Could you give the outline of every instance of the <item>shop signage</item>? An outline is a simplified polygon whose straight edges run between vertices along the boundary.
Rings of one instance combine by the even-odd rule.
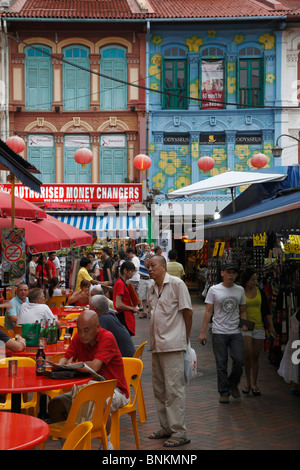
[[[125,137],[124,135],[104,135],[106,136],[101,136],[101,147],[124,147],[126,146],[126,142]]]
[[[224,87],[223,72],[223,60],[214,60],[212,61],[202,60],[201,65],[201,75],[202,79],[201,90],[201,109],[214,109],[223,108]]]
[[[262,143],[262,136],[260,135],[250,135],[244,134],[246,135],[239,134],[241,135],[236,135],[236,144],[241,145],[261,145]]]
[[[293,235],[295,234],[291,235],[290,233],[289,238],[291,244],[300,245],[300,236],[298,235]]]
[[[216,242],[214,246],[213,257],[222,257],[225,246],[225,242]]]
[[[253,246],[266,246],[266,235],[265,231],[262,235],[262,233],[259,233],[253,234]]]
[[[1,230],[1,236],[2,254],[1,258],[3,278],[2,279],[2,283],[4,286],[9,285],[16,285],[22,282],[25,282],[25,259],[26,255],[25,248],[25,229],[15,229],[5,228]]]
[[[15,195],[34,203],[75,203],[73,204],[86,203],[96,204],[99,203],[113,203],[124,202],[133,203],[142,202],[142,184],[136,184],[43,184],[41,187],[41,194],[37,193],[25,186],[20,184],[15,184]],[[1,192],[11,193],[11,184],[4,184],[0,186],[0,200],[1,198]]]
[[[189,145],[189,141],[190,139],[189,134],[172,134],[166,135],[165,133],[164,138],[164,145]]]
[[[226,141],[226,135],[224,134],[206,134],[202,133],[201,135],[200,133],[200,144],[220,145],[225,145]]]
[[[288,243],[289,244],[284,244],[284,248],[285,254],[300,254],[300,244],[296,244]]]
[[[32,134],[28,135],[28,142],[30,147],[53,147],[54,145],[54,140],[53,136],[49,135],[35,134]]]

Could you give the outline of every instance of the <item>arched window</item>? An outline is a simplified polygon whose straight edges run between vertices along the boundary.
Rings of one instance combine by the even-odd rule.
[[[63,63],[63,106],[64,110],[89,110],[90,102],[90,74],[89,70],[90,68],[89,51],[86,47],[78,45],[72,45],[74,46],[69,46],[63,49],[64,58],[66,59]]]
[[[252,106],[260,106],[264,104],[264,63],[261,50],[254,46],[249,45],[240,49],[239,51],[238,68],[238,104]]]
[[[186,50],[179,46],[169,46],[163,52],[162,75],[162,85],[163,89],[162,106],[165,109],[188,109],[188,99],[184,97],[188,96],[188,67]]]
[[[52,110],[52,60],[50,56],[51,52],[52,52],[50,48],[40,44],[26,47],[24,50],[25,54],[25,106],[26,110]]]
[[[127,81],[127,66],[126,49],[116,46],[109,46],[100,50],[101,57],[100,62],[100,73],[107,77],[100,76],[100,106],[101,110],[127,110],[127,87],[126,83],[121,83]],[[109,77],[117,78],[120,82],[110,79]]]
[[[219,109],[224,107],[225,97],[225,77],[224,52],[222,48],[210,46],[202,49],[201,54],[200,72],[201,102],[201,109]]]

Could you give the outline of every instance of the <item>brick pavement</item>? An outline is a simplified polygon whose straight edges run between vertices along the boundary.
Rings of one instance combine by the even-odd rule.
[[[198,339],[204,312],[204,303],[196,297],[192,299],[194,311],[191,339],[192,346],[197,352],[199,376],[186,388],[186,413],[187,433],[192,442],[187,446],[175,448],[179,451],[190,450],[300,450],[300,397],[289,393],[289,387],[277,373],[276,368],[269,363],[266,352],[261,354],[259,384],[262,394],[258,398],[251,395],[242,395],[240,399],[235,400],[230,398],[230,404],[219,404],[218,399],[215,363],[210,338],[204,347],[199,344]],[[142,424],[138,423],[141,445],[143,450],[169,450],[163,447],[163,440],[150,440],[146,437],[158,428],[158,423],[152,390],[151,375],[151,355],[148,342],[145,348],[143,358],[144,366],[142,380],[147,412],[147,421]],[[135,445],[130,417],[124,415],[121,419],[121,427],[120,450],[135,450]],[[150,319],[137,319],[137,333],[134,339],[136,347],[148,338]],[[60,442],[48,439],[45,446],[45,450],[60,449]],[[97,441],[93,440],[93,449],[99,448]]]

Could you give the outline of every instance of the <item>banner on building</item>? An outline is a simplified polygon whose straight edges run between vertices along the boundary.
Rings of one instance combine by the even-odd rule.
[[[201,109],[216,109],[223,108],[224,94],[224,79],[223,60],[202,60],[201,63]]]
[[[142,202],[142,184],[138,183],[136,184],[45,184],[41,185],[41,193],[39,194],[25,186],[20,184],[15,184],[15,195],[21,198],[34,203],[72,203],[76,204],[85,203],[93,204],[102,203],[117,203],[121,202],[134,203]],[[1,198],[1,192],[11,193],[11,184],[4,184],[0,186],[0,200]]]

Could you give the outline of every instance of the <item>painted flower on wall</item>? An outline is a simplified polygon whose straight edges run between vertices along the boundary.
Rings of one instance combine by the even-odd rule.
[[[151,153],[151,154],[155,152],[156,148],[156,144],[155,143],[151,143],[149,146],[149,153]]]
[[[186,146],[182,146],[179,150],[179,151],[181,155],[187,155],[189,152],[189,146],[185,145]]]
[[[191,179],[189,177],[185,176],[180,176],[179,178],[175,180],[175,185],[177,189],[182,188],[190,184],[191,183]]]
[[[235,63],[233,62],[228,62],[227,65],[227,71],[228,73],[236,71],[235,70]]]
[[[182,167],[182,172],[186,175],[191,175],[191,166],[187,164]]]
[[[163,150],[160,154],[160,160],[158,164],[158,165],[167,175],[171,176],[175,174],[177,170],[181,165],[181,159],[177,157],[177,153],[174,151],[167,152]]]
[[[199,99],[199,78],[198,78],[191,81],[190,86],[190,97],[197,100]]]
[[[228,94],[231,94],[235,92],[236,88],[236,78],[234,77],[228,77],[227,84],[227,90]]]
[[[275,80],[275,75],[272,73],[267,73],[266,76],[266,82],[270,83],[271,85]]]
[[[267,33],[265,33],[265,34],[259,37],[258,40],[261,44],[262,42],[262,46],[265,50],[269,50],[274,48],[275,44],[275,36],[271,34]]]
[[[192,142],[191,143],[191,156],[193,159],[197,159],[198,161],[199,149],[199,143],[195,141],[194,141]]]
[[[152,181],[155,187],[159,188],[157,189],[162,189],[164,185],[165,181],[165,177],[162,172],[160,172],[153,176]]]
[[[207,33],[208,38],[215,38],[217,33],[216,32],[215,30],[208,30]]]
[[[149,74],[150,80],[152,79],[161,80],[161,72],[160,67],[159,67],[155,65],[151,65],[153,66],[149,66]]]
[[[245,36],[242,34],[236,34],[234,37],[233,42],[237,44],[239,44],[245,40]]]
[[[234,155],[236,155],[240,160],[244,160],[245,158],[249,157],[250,153],[250,149],[249,145],[241,145],[239,144],[235,146]]]
[[[157,45],[157,46],[161,45],[162,41],[162,36],[158,35],[153,35],[151,39],[152,44]]]
[[[203,42],[202,38],[196,37],[198,36],[194,36],[191,38],[186,39],[186,43],[189,49],[189,52],[199,52],[199,48],[203,43]]]
[[[159,90],[159,83],[157,82],[150,82],[150,89],[155,90]]]
[[[214,148],[211,155],[214,159],[216,163],[216,164],[220,164],[226,160],[227,158],[226,150],[223,148]]]

